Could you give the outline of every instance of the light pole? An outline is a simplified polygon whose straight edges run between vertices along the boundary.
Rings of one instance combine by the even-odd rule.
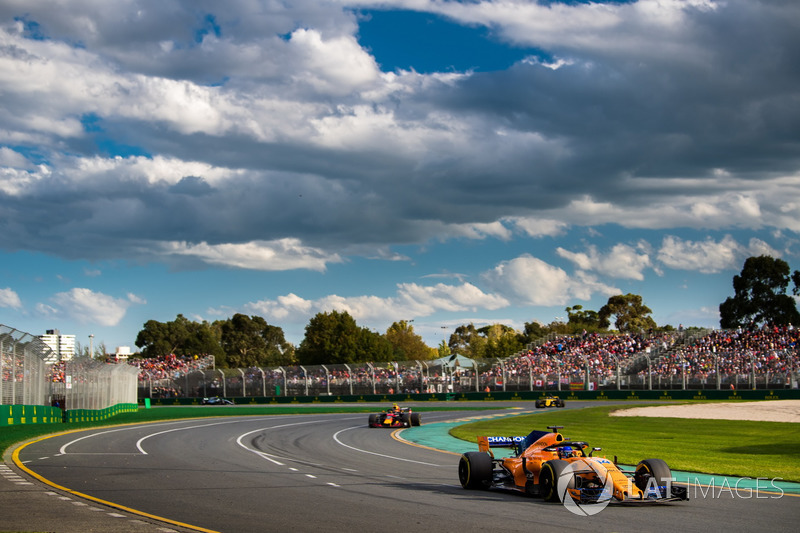
[[[90,333],[89,338],[90,343],[89,350],[89,357],[92,358],[94,357],[93,346],[93,341],[94,335]]]

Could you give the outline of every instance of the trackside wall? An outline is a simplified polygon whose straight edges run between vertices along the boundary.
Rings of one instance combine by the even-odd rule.
[[[41,424],[62,423],[62,410],[56,407],[36,405],[0,405],[0,426],[8,426],[30,424]]]

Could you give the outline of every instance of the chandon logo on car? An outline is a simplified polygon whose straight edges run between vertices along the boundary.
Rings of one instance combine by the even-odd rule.
[[[574,514],[581,516],[592,516],[602,511],[609,503],[613,494],[613,480],[604,467],[591,461],[576,461],[569,464],[559,476],[557,486],[558,494],[565,508]],[[602,486],[602,491],[589,503],[582,503],[574,500],[567,489],[576,488],[576,484],[578,476],[585,477],[594,473]]]

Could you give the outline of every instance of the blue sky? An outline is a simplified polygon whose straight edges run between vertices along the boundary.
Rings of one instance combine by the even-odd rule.
[[[800,8],[793,2],[673,0],[627,2],[323,1],[225,3],[201,1],[55,3],[9,0],[0,9],[0,323],[36,334],[52,328],[113,348],[131,345],[146,320],[170,321],[179,313],[195,321],[224,319],[237,312],[263,316],[297,345],[310,318],[320,311],[346,310],[363,326],[382,332],[395,320],[408,320],[432,347],[459,325],[502,323],[521,329],[526,322],[563,319],[567,305],[597,310],[615,293],[640,293],[659,324],[718,326],[718,304],[732,294],[732,279],[748,256],[766,253],[800,268],[800,55]]]

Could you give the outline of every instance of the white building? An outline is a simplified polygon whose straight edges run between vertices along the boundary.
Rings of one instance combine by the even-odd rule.
[[[130,355],[132,355],[131,350],[129,346],[118,346],[115,353],[115,357],[117,361],[127,361]]]
[[[61,361],[71,360],[75,354],[75,335],[61,335],[59,330],[46,330],[46,334],[38,336],[52,351],[52,356],[46,359],[46,363],[51,364]]]

